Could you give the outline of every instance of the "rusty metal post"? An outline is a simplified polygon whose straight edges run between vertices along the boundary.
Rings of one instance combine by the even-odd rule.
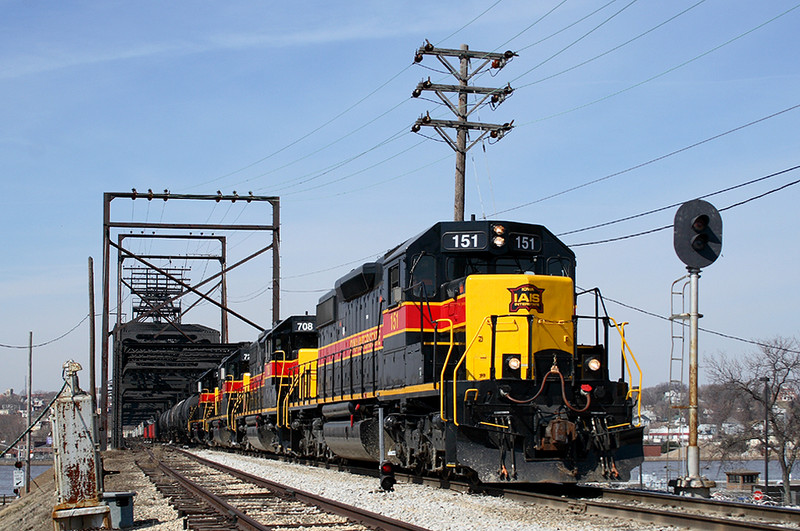
[[[52,516],[57,529],[79,529],[111,527],[109,506],[100,503],[99,495],[102,490],[102,469],[101,458],[94,442],[94,420],[93,401],[90,395],[79,389],[77,373],[82,368],[78,362],[68,361],[63,366],[68,384],[54,403],[52,416],[53,434],[54,468],[56,484],[57,504],[54,508]]]
[[[687,266],[690,279],[690,300],[689,323],[690,331],[689,344],[689,438],[686,456],[687,476],[683,478],[676,478],[674,485],[676,494],[683,494],[708,498],[711,494],[710,491],[717,483],[700,475],[700,455],[698,443],[698,410],[699,406],[698,395],[698,321],[701,316],[699,312],[699,287],[700,267]]]
[[[698,438],[698,320],[699,316],[698,311],[699,306],[698,299],[698,293],[699,269],[689,267],[690,284],[690,336],[689,359],[689,436],[687,454],[687,473],[690,478],[700,478]]]

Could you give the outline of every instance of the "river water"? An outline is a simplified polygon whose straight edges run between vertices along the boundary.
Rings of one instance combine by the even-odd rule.
[[[7,465],[0,465],[0,495],[13,495],[13,473],[16,469],[13,464]],[[52,468],[52,461],[46,461],[46,464],[32,464],[31,467],[32,488],[35,488],[33,481],[34,479],[44,472]]]
[[[669,460],[671,461],[645,461],[642,465],[642,483],[645,488],[660,490],[667,490],[667,480],[687,475],[685,461]],[[731,460],[727,461],[700,461],[701,475],[708,479],[716,481],[719,488],[724,488],[727,480],[726,471],[745,469],[760,472],[759,481],[763,482],[764,460]],[[774,485],[782,479],[779,461],[769,461],[769,477],[770,485]],[[639,467],[632,470],[631,483],[639,485]],[[790,479],[800,478],[800,463],[793,468]]]

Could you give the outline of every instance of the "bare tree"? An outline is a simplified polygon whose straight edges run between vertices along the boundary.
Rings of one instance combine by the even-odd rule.
[[[734,359],[724,355],[710,358],[708,365],[709,373],[713,382],[736,392],[733,398],[734,402],[725,405],[732,414],[733,418],[743,425],[741,433],[722,435],[721,446],[726,451],[740,451],[752,441],[759,443],[763,452],[763,423],[766,408],[769,431],[768,451],[778,458],[782,473],[784,503],[790,503],[790,488],[789,475],[800,454],[800,406],[797,395],[800,385],[800,345],[797,339],[777,337],[762,344],[758,352],[748,356],[744,360]],[[764,377],[768,378],[766,398],[764,391]]]

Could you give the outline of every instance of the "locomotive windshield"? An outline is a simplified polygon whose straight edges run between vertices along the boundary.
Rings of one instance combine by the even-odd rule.
[[[524,273],[543,274],[559,276],[572,276],[572,262],[568,258],[552,257],[545,262],[541,257],[528,255],[504,256],[489,259],[468,255],[447,256],[445,265],[446,273],[446,281],[450,281],[465,277],[472,274],[517,274]]]

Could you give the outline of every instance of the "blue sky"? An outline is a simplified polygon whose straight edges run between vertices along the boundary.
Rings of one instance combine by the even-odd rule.
[[[282,316],[309,311],[339,276],[437,221],[452,219],[454,155],[444,143],[409,132],[420,114],[451,118],[439,103],[409,97],[419,80],[453,83],[432,56],[412,66],[413,53],[427,38],[439,47],[518,52],[519,56],[493,76],[483,75],[475,83],[486,86],[513,85],[516,93],[494,111],[484,107],[475,118],[488,122],[515,121],[516,128],[498,143],[472,148],[467,163],[467,215],[541,223],[559,234],[639,214],[741,184],[800,164],[800,53],[797,36],[800,11],[797,1],[515,1],[292,3],[218,2],[0,2],[0,155],[3,191],[0,212],[4,243],[0,261],[0,389],[25,387],[27,348],[29,330],[35,337],[34,364],[34,389],[56,389],[61,384],[61,364],[68,359],[88,360],[87,257],[94,256],[97,302],[100,306],[103,192],[153,189],[184,193],[232,192],[282,196]],[[791,186],[725,211],[723,256],[701,274],[700,290],[701,327],[752,341],[796,334],[798,186]],[[686,272],[673,250],[671,229],[633,238],[577,247],[579,286],[603,290],[612,316],[628,324],[628,337],[651,385],[668,379],[670,323],[638,310],[664,317],[670,314],[670,283]],[[117,219],[140,221],[265,222],[269,211],[241,204],[194,206],[135,201],[114,206]],[[228,288],[235,309],[258,322],[269,323],[268,263],[250,265]],[[570,245],[616,238],[672,224],[675,207],[650,215],[562,237]],[[798,169],[709,198],[720,210],[800,179]],[[757,346],[707,333],[700,334],[700,355],[755,356]],[[233,260],[257,248],[258,236],[230,236]],[[185,319],[213,324],[216,313],[202,306]],[[232,340],[254,339],[254,329],[232,322]]]

